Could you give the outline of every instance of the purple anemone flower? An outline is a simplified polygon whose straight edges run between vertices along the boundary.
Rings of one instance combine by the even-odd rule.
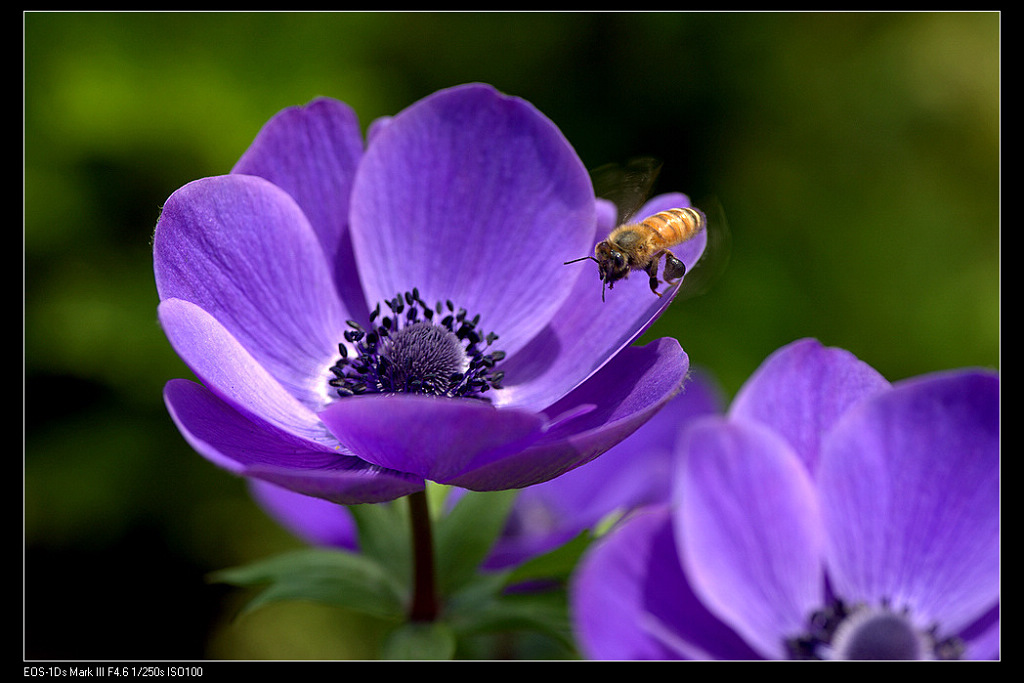
[[[630,345],[670,302],[677,289],[655,298],[641,277],[621,286],[602,304],[600,282],[591,269],[562,264],[589,252],[612,226],[577,155],[555,126],[528,103],[477,83],[436,92],[389,119],[373,123],[365,146],[354,113],[342,102],[324,98],[281,112],[267,123],[229,175],[194,180],[174,193],[164,205],[153,240],[160,322],[173,347],[200,381],[172,380],[165,387],[165,402],[180,432],[201,455],[231,472],[341,504],[385,501],[423,490],[425,479],[481,491],[515,488],[546,481],[593,459],[642,425],[680,389],[689,359],[674,339],[659,339],[639,348]],[[690,267],[703,252],[703,234],[675,252]],[[648,206],[651,213],[672,204],[689,205],[682,195],[666,195]]]
[[[844,350],[825,348],[813,340],[802,340],[773,353],[738,394],[727,415],[698,419],[682,434],[677,453],[673,505],[646,508],[602,540],[582,561],[572,584],[572,610],[577,635],[585,655],[594,659],[931,659],[999,657],[999,380],[995,372],[970,369],[936,373],[889,384],[879,374]]]
[[[507,524],[484,564],[483,569],[499,570],[514,566],[558,547],[588,529],[595,529],[601,522],[646,505],[668,502],[670,496],[669,475],[673,458],[672,443],[679,426],[699,417],[720,412],[720,397],[717,389],[708,379],[698,374],[690,377],[684,389],[668,402],[665,408],[635,432],[594,461],[554,479],[522,490],[513,504]],[[265,481],[251,479],[248,484],[253,498],[270,517],[303,542],[316,546],[355,550],[359,547],[355,519],[346,507],[291,491]],[[453,489],[448,498],[452,502],[456,501],[461,489]]]

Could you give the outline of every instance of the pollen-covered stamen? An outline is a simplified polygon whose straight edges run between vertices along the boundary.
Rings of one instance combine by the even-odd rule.
[[[339,344],[340,358],[331,369],[334,376],[329,382],[341,397],[370,393],[408,393],[487,399],[482,394],[492,388],[500,388],[503,372],[494,372],[494,367],[505,355],[500,351],[486,351],[497,338],[494,334],[481,335],[478,329],[479,315],[469,320],[464,309],[457,309],[450,301],[432,308],[426,305],[415,289],[386,302],[390,314],[382,317],[379,303],[369,317],[370,327],[366,329],[354,321],[349,321],[350,329],[344,333],[345,339],[355,347],[355,355],[351,354],[345,344]]]

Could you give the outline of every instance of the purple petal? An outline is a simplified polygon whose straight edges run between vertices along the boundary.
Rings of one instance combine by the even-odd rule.
[[[999,659],[1000,655],[1000,630],[999,605],[995,605],[967,630],[961,631],[959,635],[965,640],[966,650],[963,658],[968,660]]]
[[[346,507],[323,499],[300,494],[257,479],[249,479],[248,483],[251,495],[268,515],[296,537],[312,545],[354,550],[358,547],[357,531],[354,519]]]
[[[710,416],[691,426],[684,439],[677,493],[678,507],[675,530],[686,574],[707,608],[738,632],[753,648],[767,658],[784,658],[783,641],[801,631],[809,614],[823,603],[822,539],[815,492],[807,471],[784,441],[757,423],[740,423]]]
[[[644,346],[626,348],[589,380],[547,410],[551,422],[543,436],[527,448],[502,458],[484,457],[469,465],[463,474],[444,482],[476,490],[491,490],[529,486],[549,480],[592,460],[634,432],[662,408],[679,390],[689,368],[689,360],[675,339],[663,338]]]
[[[887,601],[896,608],[907,607],[925,627],[938,623],[944,631],[956,632],[997,603],[999,586],[999,380],[996,374],[979,371],[957,371],[926,376],[895,384],[893,390],[858,406],[829,436],[824,445],[819,481],[830,542],[828,552],[829,573],[838,594],[848,600]]]
[[[889,384],[879,373],[847,351],[839,348],[826,348],[815,339],[803,339],[783,347],[769,356],[739,391],[728,413],[733,418],[761,422],[789,441],[811,472],[815,470],[819,457],[821,439],[850,406],[865,398],[888,388]]]
[[[392,500],[423,488],[423,482],[401,473],[380,470],[354,457],[343,455],[327,446],[306,441],[263,422],[246,418],[202,386],[186,380],[173,380],[165,386],[165,401],[172,417],[181,432],[195,450],[215,464],[241,476],[257,477],[300,493],[346,504]]]
[[[266,123],[233,169],[233,173],[259,176],[269,180],[292,196],[308,219],[322,246],[337,282],[339,292],[352,316],[362,319],[365,314],[365,302],[355,267],[348,231],[349,203],[353,178],[364,149],[357,117],[347,104],[328,98],[319,98],[304,106],[290,107],[278,113]]]
[[[316,406],[323,401],[320,387],[325,368],[333,361],[344,330],[345,314],[341,307],[321,247],[307,221],[292,198],[268,181],[250,176],[232,175],[197,180],[176,191],[165,204],[154,237],[155,274],[160,299],[179,298],[196,304],[218,320],[254,358],[306,405]]]
[[[583,526],[593,524],[614,510],[626,510],[646,504],[663,503],[670,501],[670,477],[677,439],[689,423],[702,416],[721,413],[721,404],[715,389],[706,380],[695,375],[691,369],[681,391],[636,431],[600,457],[549,482],[532,487],[526,491],[544,494],[553,501],[557,500],[570,511],[565,514]]]
[[[605,238],[617,225],[617,218],[618,210],[615,204],[609,200],[598,197],[595,199],[596,221],[596,230],[594,242]]]
[[[607,292],[604,302],[601,296],[602,285],[595,264],[590,260],[564,266],[565,270],[578,269],[578,273],[566,272],[566,278],[576,278],[572,293],[550,323],[521,351],[507,359],[501,368],[505,373],[503,388],[496,393],[500,404],[519,406],[537,410],[543,409],[588,378],[617,353],[634,342],[672,302],[679,290],[678,286],[667,291],[659,298],[650,291],[646,274],[618,283],[615,289]],[[669,205],[689,206],[685,194],[661,195],[649,208],[675,208]],[[701,253],[691,251],[686,254],[688,268],[694,264]],[[593,254],[593,244],[582,254]]]
[[[669,593],[686,584],[675,553],[664,551],[665,540],[671,540],[671,518],[665,510],[658,508],[639,513],[593,546],[584,557],[577,568],[570,586],[570,607],[576,637],[585,658],[600,660],[659,660],[680,658],[681,654],[651,633],[643,624],[653,616],[648,614],[645,598],[646,578],[656,564],[668,578],[660,588]],[[666,596],[662,603],[668,605],[671,601]],[[674,544],[667,545],[674,551]]]
[[[500,94],[488,86],[470,85],[437,92],[398,114],[375,134],[357,173],[352,201],[351,225],[355,252],[369,301],[384,300],[416,287],[427,302],[450,300],[480,318],[483,328],[499,334],[501,348],[511,355],[542,329],[569,293],[574,278],[562,271],[561,263],[589,248],[594,224],[594,197],[585,168],[556,127],[527,102]]]
[[[643,505],[668,502],[670,494],[669,482],[677,437],[685,426],[698,416],[720,412],[721,402],[714,387],[706,379],[691,377],[684,387],[663,409],[631,435],[596,459],[549,481],[525,488],[520,492],[513,507],[514,533],[506,533],[498,542],[489,559],[489,568],[513,565],[563,543],[586,529],[595,527],[607,516],[628,511]]]
[[[752,659],[758,657],[738,636],[708,611],[694,594],[680,566],[668,508],[647,508],[632,516],[591,548],[581,562],[570,585],[571,614],[577,639],[586,658],[606,660],[721,659]]]
[[[524,411],[495,408],[486,402],[467,399],[453,399],[412,394],[354,396],[336,401],[321,413],[321,418],[334,435],[360,457],[379,466],[411,473],[435,481],[444,481],[459,474],[476,458],[497,457],[520,450],[537,438],[543,425],[542,416]]]
[[[314,412],[283,387],[223,326],[208,313],[193,303],[176,299],[167,299],[158,305],[159,318],[172,347],[208,389],[233,408],[295,436],[333,448],[338,444],[326,431]]]

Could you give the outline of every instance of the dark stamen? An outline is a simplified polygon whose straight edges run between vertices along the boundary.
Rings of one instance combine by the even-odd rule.
[[[493,368],[505,357],[505,353],[497,350],[485,352],[498,338],[494,333],[481,334],[478,330],[480,315],[468,319],[465,309],[456,309],[450,300],[430,308],[414,289],[384,302],[392,315],[382,316],[379,302],[369,316],[370,328],[365,329],[354,321],[346,321],[351,329],[344,332],[344,339],[355,347],[354,355],[344,344],[339,344],[340,359],[330,368],[333,377],[328,381],[340,397],[371,393],[412,393],[489,400],[482,394],[492,388],[501,388],[503,372],[493,372]],[[441,314],[445,307],[449,312],[439,321],[434,320],[434,313]]]

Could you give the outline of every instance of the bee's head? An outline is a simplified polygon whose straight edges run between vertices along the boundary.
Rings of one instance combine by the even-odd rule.
[[[565,265],[585,260],[591,260],[599,265],[599,276],[602,281],[602,302],[605,298],[605,287],[611,288],[614,283],[628,274],[628,264],[626,256],[612,245],[611,241],[605,240],[595,246],[595,256],[586,256],[564,262]]]
[[[628,260],[625,254],[609,241],[605,240],[599,243],[595,249],[595,259],[598,263],[601,279],[610,289],[615,282],[627,276],[629,271]]]

